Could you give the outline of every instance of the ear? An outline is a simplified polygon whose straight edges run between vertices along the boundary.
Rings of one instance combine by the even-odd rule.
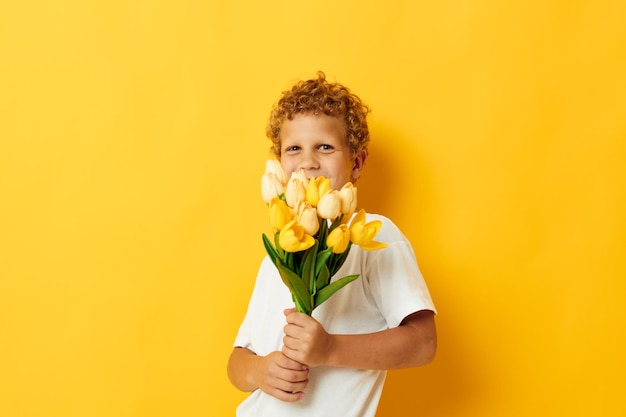
[[[351,178],[352,183],[355,183],[360,176],[366,160],[367,158],[367,153],[365,150],[361,150],[354,156],[352,169]]]

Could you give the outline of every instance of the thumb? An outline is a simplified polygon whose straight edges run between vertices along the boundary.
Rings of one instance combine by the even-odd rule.
[[[287,316],[297,311],[297,309],[295,308],[287,308],[289,309],[284,309],[283,312],[284,315]]]

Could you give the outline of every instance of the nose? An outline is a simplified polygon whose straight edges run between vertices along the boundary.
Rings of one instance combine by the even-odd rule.
[[[306,172],[319,169],[319,161],[315,154],[315,152],[311,150],[301,152],[301,157],[299,161],[299,165],[298,169],[304,169]]]

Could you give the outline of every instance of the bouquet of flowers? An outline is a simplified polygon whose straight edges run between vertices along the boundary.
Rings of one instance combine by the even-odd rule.
[[[261,182],[263,200],[268,204],[270,222],[274,235],[274,240],[263,234],[263,243],[270,258],[277,268],[284,283],[290,291],[298,311],[311,315],[313,310],[342,288],[359,277],[358,274],[346,276],[331,282],[333,276],[344,263],[353,243],[366,250],[379,250],[388,245],[373,240],[383,224],[379,221],[366,222],[366,212],[360,209],[348,226],[348,222],[356,210],[357,198],[357,190],[350,181],[339,190],[332,190],[330,180],[324,177],[307,178],[303,170],[287,179],[279,160],[268,160]]]

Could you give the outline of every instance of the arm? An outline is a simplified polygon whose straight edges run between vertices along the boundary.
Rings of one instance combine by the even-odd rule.
[[[363,369],[372,369],[385,370],[415,367],[427,364],[434,358],[437,342],[433,311],[424,310],[416,312],[406,317],[398,327],[374,333],[354,335],[338,335],[328,334],[316,320],[304,314],[286,309],[287,323],[285,333],[283,352],[287,357],[310,366],[318,366],[322,365]]]
[[[308,383],[308,368],[300,363],[288,358],[281,352],[277,351],[265,356],[259,356],[245,348],[235,347],[230,356],[227,371],[231,383],[239,390],[249,392],[259,389],[268,394],[282,401],[292,402],[300,400],[304,395],[303,391]]]

